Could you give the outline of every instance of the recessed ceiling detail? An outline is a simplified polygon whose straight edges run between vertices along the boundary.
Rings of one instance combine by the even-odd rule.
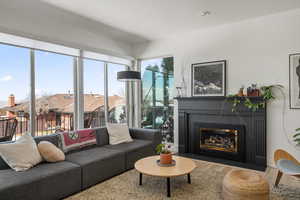
[[[201,11],[200,15],[201,13],[201,16],[205,17],[203,16],[207,16],[211,14],[211,11],[206,11],[208,10],[204,11]]]

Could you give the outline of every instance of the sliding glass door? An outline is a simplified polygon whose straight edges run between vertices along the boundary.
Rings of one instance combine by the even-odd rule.
[[[21,135],[29,130],[29,122],[30,118],[29,113],[29,107],[30,77],[29,79],[30,71],[30,50],[25,48],[21,48],[13,46],[8,45],[0,44],[0,111],[0,139],[3,138],[11,139]]]
[[[36,121],[35,136],[54,133],[60,131],[67,131],[74,130],[73,115],[74,117],[74,105],[73,72],[73,67],[74,57],[43,51],[35,51],[35,93],[36,99],[35,103],[36,107]]]
[[[83,59],[84,83],[84,128],[92,128],[105,126],[105,95],[104,88],[105,82],[104,76],[105,78],[104,71],[105,63],[97,60],[87,59]]]
[[[142,89],[142,100],[141,104],[142,114],[142,119],[141,126],[144,128],[151,128],[155,129],[159,128],[165,131],[170,135],[172,141],[173,135],[173,107],[174,109],[173,100],[174,71],[173,62],[173,57],[167,57],[165,58],[160,58],[148,60],[143,60],[141,63]]]

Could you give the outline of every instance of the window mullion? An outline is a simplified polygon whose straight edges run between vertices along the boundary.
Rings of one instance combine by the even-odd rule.
[[[36,125],[36,121],[35,96],[35,53],[34,49],[30,49],[30,100],[29,104],[30,110],[30,131],[33,137],[34,136],[35,136]]]
[[[77,125],[77,129],[83,129],[84,127],[84,81],[83,79],[84,75],[83,66],[83,62],[82,51],[80,51],[80,57],[78,58],[77,73],[77,111],[77,118],[78,122]]]
[[[108,121],[108,111],[109,107],[108,104],[109,106],[108,101],[108,63],[105,62],[104,65],[104,104],[105,120],[105,125]]]
[[[135,127],[141,127],[141,109],[142,93],[142,89],[141,85],[142,81],[136,81],[134,84],[134,103],[134,123],[133,123]],[[141,70],[141,60],[136,60],[135,63],[135,70],[140,72]]]
[[[73,60],[73,85],[74,101],[74,107],[73,120],[74,130],[77,130],[78,128],[78,78],[77,80],[78,76],[77,74],[78,70],[78,63],[79,59],[78,57],[74,57]]]

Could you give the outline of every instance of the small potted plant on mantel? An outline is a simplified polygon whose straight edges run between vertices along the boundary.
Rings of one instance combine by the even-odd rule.
[[[160,164],[166,165],[168,164],[172,164],[172,158],[171,145],[166,143],[162,143],[158,145],[157,144],[156,150],[159,155],[160,153]]]

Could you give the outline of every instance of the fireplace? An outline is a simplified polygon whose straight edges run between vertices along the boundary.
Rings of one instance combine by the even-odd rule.
[[[208,123],[195,122],[193,134],[195,134],[194,138],[196,138],[195,143],[196,148],[194,153],[205,155],[212,156],[234,160],[244,162],[244,156],[245,142],[244,138],[245,130],[243,125],[224,124]]]
[[[193,158],[243,167],[260,170],[265,170],[267,157],[266,154],[267,141],[266,132],[266,112],[267,106],[260,108],[254,112],[241,104],[237,107],[235,112],[232,111],[232,103],[228,101],[228,97],[182,97],[176,99],[178,103],[178,145],[179,155],[187,156]],[[253,102],[261,103],[265,100],[260,97],[248,97]],[[238,99],[242,102],[246,100],[243,96]]]

